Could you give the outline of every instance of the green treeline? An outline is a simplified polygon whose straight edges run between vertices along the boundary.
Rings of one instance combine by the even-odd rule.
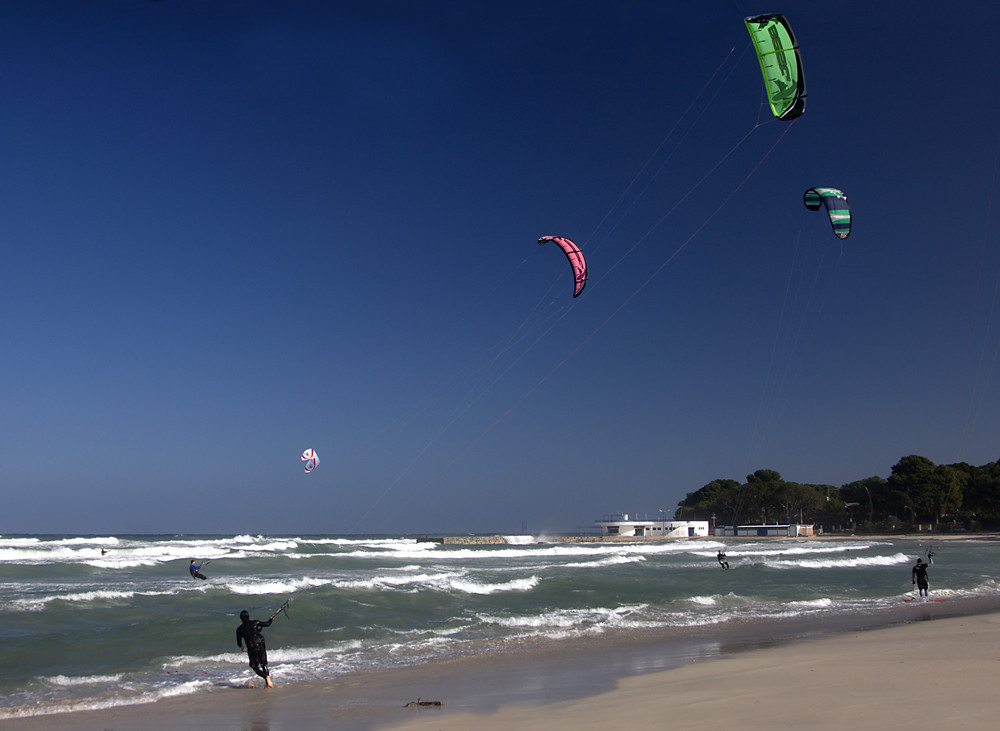
[[[919,525],[937,530],[979,530],[1000,528],[1000,460],[977,467],[964,463],[938,466],[924,456],[911,455],[901,459],[893,468],[888,478],[871,477],[839,486],[786,482],[777,471],[767,469],[759,470],[748,476],[745,483],[727,479],[714,480],[681,501],[676,515],[677,519],[712,520],[719,525],[794,523],[817,524],[828,530],[846,529],[885,532],[910,530]]]

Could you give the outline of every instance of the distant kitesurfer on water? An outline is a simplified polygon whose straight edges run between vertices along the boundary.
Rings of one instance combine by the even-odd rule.
[[[260,630],[271,625],[273,621],[273,616],[265,622],[250,619],[247,609],[240,612],[241,625],[236,629],[237,643],[241,650],[247,652],[250,668],[259,676],[265,679],[267,687],[274,688],[267,665],[267,658],[264,638]]]
[[[918,594],[922,597],[927,597],[928,593],[928,579],[927,574],[928,564],[923,563],[919,557],[916,563],[913,567],[911,573],[914,585],[918,586]]]
[[[717,559],[721,567],[725,569],[730,569],[727,559],[726,555],[724,550],[720,550],[717,555]]]
[[[936,553],[930,548],[932,547],[928,546],[926,554],[928,559],[928,564],[933,564],[933,557]]]
[[[190,573],[193,578],[203,579],[203,580],[208,578],[200,572],[201,569],[205,562],[198,564],[195,563],[195,560],[191,560],[189,568]]]

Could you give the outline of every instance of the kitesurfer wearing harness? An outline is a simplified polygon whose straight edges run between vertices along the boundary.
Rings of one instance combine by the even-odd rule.
[[[928,594],[928,578],[927,574],[928,564],[923,563],[919,557],[915,566],[913,566],[911,573],[914,585],[918,586],[918,595],[926,598]]]
[[[241,625],[236,630],[237,643],[241,650],[247,652],[250,668],[259,676],[265,679],[267,687],[274,688],[267,665],[267,658],[264,638],[260,630],[271,625],[273,621],[273,616],[265,622],[250,619],[247,609],[240,612]]]
[[[717,559],[721,567],[725,569],[729,569],[729,565],[724,550],[720,550],[717,555]]]
[[[208,578],[200,572],[200,568],[201,569],[205,562],[199,564],[195,564],[195,560],[191,560],[189,568],[190,573],[193,578],[203,579],[203,580]]]

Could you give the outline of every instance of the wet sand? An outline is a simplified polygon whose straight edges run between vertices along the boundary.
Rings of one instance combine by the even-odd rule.
[[[610,637],[568,643],[546,642],[535,647],[394,670],[346,676],[333,682],[280,685],[268,691],[258,679],[241,688],[224,687],[144,705],[2,720],[2,729],[37,731],[129,729],[250,729],[257,731],[332,729],[367,731],[394,729],[510,729],[557,728],[604,729],[622,724],[644,729],[676,724],[693,729],[734,725],[754,729],[795,723],[830,729],[852,723],[881,728],[940,725],[991,728],[1000,712],[996,678],[1000,675],[1000,597],[982,600],[911,604],[884,615],[817,618]],[[440,707],[404,707],[417,699],[444,702]]]

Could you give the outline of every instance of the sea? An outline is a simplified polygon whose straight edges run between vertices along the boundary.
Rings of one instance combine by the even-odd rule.
[[[290,599],[264,634],[275,682],[324,681],[364,672],[502,652],[543,642],[568,643],[654,632],[660,637],[690,636],[690,629],[732,625],[775,627],[804,617],[828,621],[846,617],[901,616],[922,604],[911,584],[911,565],[931,552],[930,600],[940,602],[1000,598],[1000,541],[977,539],[935,542],[935,538],[865,539],[702,539],[604,543],[510,535],[500,545],[452,545],[405,536],[137,535],[0,535],[0,719],[115,707],[262,683],[250,670],[235,641],[241,609],[264,621]],[[204,581],[189,576],[189,560],[203,561]],[[731,569],[723,570],[716,557],[724,549]]]

